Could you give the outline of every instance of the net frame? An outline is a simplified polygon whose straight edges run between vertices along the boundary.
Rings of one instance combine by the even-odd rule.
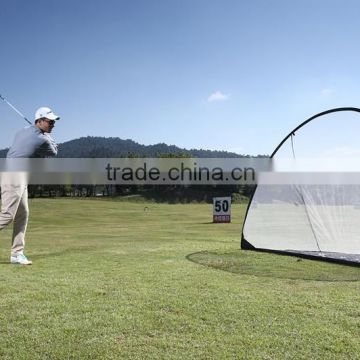
[[[344,256],[344,254],[335,252],[324,252],[320,250],[320,252],[288,250],[279,250],[263,248],[254,246],[249,240],[245,238],[244,231],[246,224],[248,220],[249,212],[253,202],[255,194],[258,188],[257,184],[253,190],[249,200],[245,214],[241,232],[241,241],[240,245],[241,249],[246,250],[274,253],[282,255],[291,255],[303,258],[313,259],[326,261],[340,263],[353,266],[360,266],[360,256]],[[340,107],[331,109],[315,114],[301,123],[288,133],[278,145],[269,157],[272,159],[289,139],[291,140],[292,151],[294,156],[293,138],[297,131],[312,121],[323,116],[334,113],[345,112],[351,112],[360,113],[360,108],[354,107]]]

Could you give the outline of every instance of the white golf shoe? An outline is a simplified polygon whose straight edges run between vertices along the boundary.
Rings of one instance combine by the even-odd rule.
[[[12,254],[10,260],[11,264],[29,265],[32,265],[32,261],[28,260],[26,256],[24,254],[20,253],[19,254],[13,255]]]

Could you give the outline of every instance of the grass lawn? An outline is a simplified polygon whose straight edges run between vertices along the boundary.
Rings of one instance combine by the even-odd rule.
[[[212,205],[172,205],[98,200],[58,199],[46,200],[30,200],[31,217],[27,238],[27,254],[34,263],[31,267],[8,265],[11,229],[0,232],[0,359],[355,359],[360,359],[360,269],[333,264],[239,250],[241,225],[245,210],[245,205],[233,205],[233,222],[229,224],[212,224]]]

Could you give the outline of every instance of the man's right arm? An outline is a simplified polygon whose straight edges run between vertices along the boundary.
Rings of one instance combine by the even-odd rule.
[[[38,149],[37,152],[37,156],[43,157],[56,156],[58,152],[58,146],[55,141],[49,134],[46,133],[41,135],[44,141]]]

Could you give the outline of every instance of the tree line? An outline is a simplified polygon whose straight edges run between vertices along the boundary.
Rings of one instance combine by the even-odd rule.
[[[148,200],[166,202],[190,202],[194,201],[205,202],[211,202],[214,196],[232,196],[234,201],[243,201],[250,196],[254,187],[250,185],[227,185],[207,186],[194,185],[190,186],[172,185],[146,185],[142,186],[138,185],[84,185],[80,184],[58,185],[40,185],[29,185],[29,197],[106,197],[138,195]],[[200,149],[185,149],[172,145],[161,143],[153,145],[143,145],[129,139],[125,140],[114,137],[109,138],[88,136],[62,143],[59,147],[58,158],[120,158],[131,157],[136,158],[163,157],[186,158],[194,157],[199,158],[249,158],[254,156],[242,155],[225,151],[216,151]],[[8,149],[2,149],[0,153],[0,157],[5,158]],[[265,155],[258,155],[255,157],[268,157]]]

